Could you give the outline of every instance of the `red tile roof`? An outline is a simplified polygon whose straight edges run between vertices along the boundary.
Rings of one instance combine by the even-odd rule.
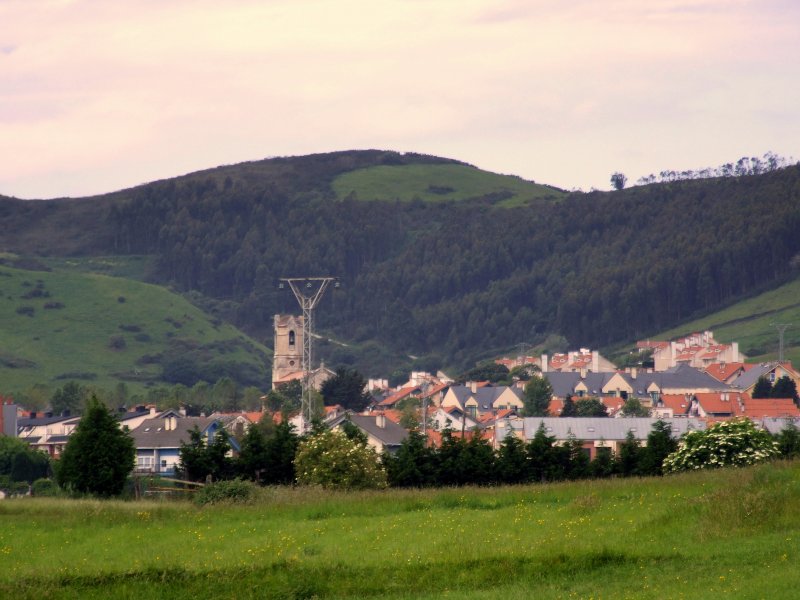
[[[672,409],[674,417],[688,414],[689,402],[684,394],[662,394],[660,398],[665,407]]]
[[[705,372],[716,379],[721,382],[726,382],[733,376],[741,370],[745,370],[747,366],[743,363],[736,362],[732,363],[713,363],[704,368]]]
[[[766,417],[800,417],[800,411],[791,398],[781,399],[771,398],[765,399],[750,399],[745,403],[743,415],[753,419],[758,419]]]
[[[392,406],[401,400],[409,396],[420,388],[416,387],[405,387],[384,399],[377,405],[384,407],[390,407]]]

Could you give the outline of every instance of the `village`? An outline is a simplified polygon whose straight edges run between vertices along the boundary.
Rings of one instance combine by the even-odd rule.
[[[790,423],[800,423],[797,393],[800,375],[788,361],[748,364],[735,343],[719,344],[709,330],[669,341],[639,341],[636,348],[650,366],[618,368],[596,350],[584,348],[569,352],[495,359],[493,367],[510,378],[510,385],[485,380],[456,382],[443,373],[411,372],[409,380],[391,389],[385,379],[370,379],[365,386],[371,400],[363,410],[353,411],[338,405],[317,407],[317,418],[324,427],[334,430],[354,424],[377,454],[395,454],[413,430],[422,435],[428,448],[441,447],[443,433],[466,440],[478,437],[496,451],[509,435],[529,444],[542,426],[558,445],[577,438],[588,461],[603,453],[616,455],[630,434],[643,446],[656,422],[668,424],[674,438],[721,421],[745,418],[774,436]],[[228,434],[232,454],[236,454],[249,427],[266,419],[278,423],[287,420],[299,434],[308,430],[309,422],[302,412],[270,411],[264,405],[260,411],[217,412],[190,417],[183,408],[162,410],[154,404],[120,408],[116,417],[120,426],[130,432],[136,447],[136,473],[174,477],[180,467],[180,452],[195,428],[209,444],[223,428]],[[27,411],[7,401],[2,405],[2,434],[15,437],[58,460],[81,418],[77,414]],[[301,368],[303,341],[302,317],[279,315],[275,316],[275,353],[273,363],[273,389],[307,377],[312,387],[319,390],[334,373],[323,365],[306,374]],[[546,382],[546,411],[526,406],[526,387],[532,382]]]

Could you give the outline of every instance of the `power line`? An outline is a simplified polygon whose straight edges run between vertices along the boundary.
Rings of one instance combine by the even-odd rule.
[[[779,336],[779,349],[778,362],[783,364],[784,360],[784,334],[787,328],[791,326],[791,323],[773,323],[772,325],[777,329]]]
[[[301,418],[304,430],[309,427],[312,419],[312,400],[311,396],[312,384],[313,354],[313,313],[329,284],[336,281],[336,277],[306,277],[304,278],[281,278],[280,282],[288,284],[293,292],[302,310],[303,322],[303,345],[302,368],[303,374],[301,404]]]

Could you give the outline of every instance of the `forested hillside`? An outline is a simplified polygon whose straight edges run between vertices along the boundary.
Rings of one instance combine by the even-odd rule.
[[[791,167],[764,175],[662,183],[610,193],[567,194],[542,187],[481,189],[479,194],[459,193],[450,201],[436,190],[458,189],[461,182],[431,182],[428,190],[438,197],[368,202],[357,194],[343,196],[335,191],[339,175],[373,167],[459,164],[445,159],[367,150],[275,160],[220,168],[91,199],[38,202],[0,200],[0,248],[26,254],[155,254],[154,280],[225,302],[228,316],[244,329],[268,340],[273,313],[295,309],[294,299],[274,285],[279,277],[331,275],[341,277],[343,288],[327,295],[318,313],[318,327],[348,342],[377,341],[400,351],[460,367],[491,351],[507,349],[520,342],[537,343],[554,333],[566,336],[571,345],[601,345],[651,334],[755,292],[773,287],[793,276],[792,260],[800,251],[800,167]],[[511,207],[508,193],[517,194]]]

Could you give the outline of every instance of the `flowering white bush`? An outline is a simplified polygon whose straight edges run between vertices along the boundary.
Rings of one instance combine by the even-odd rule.
[[[375,451],[370,447],[349,439],[343,432],[325,430],[301,442],[295,458],[295,468],[298,484],[319,485],[328,488],[353,489],[386,488],[386,474]]]
[[[749,419],[742,419],[715,423],[704,431],[690,431],[682,439],[677,450],[665,458],[663,465],[664,472],[676,472],[697,469],[727,466],[745,466],[761,462],[779,455],[778,445],[768,432],[757,429]]]

